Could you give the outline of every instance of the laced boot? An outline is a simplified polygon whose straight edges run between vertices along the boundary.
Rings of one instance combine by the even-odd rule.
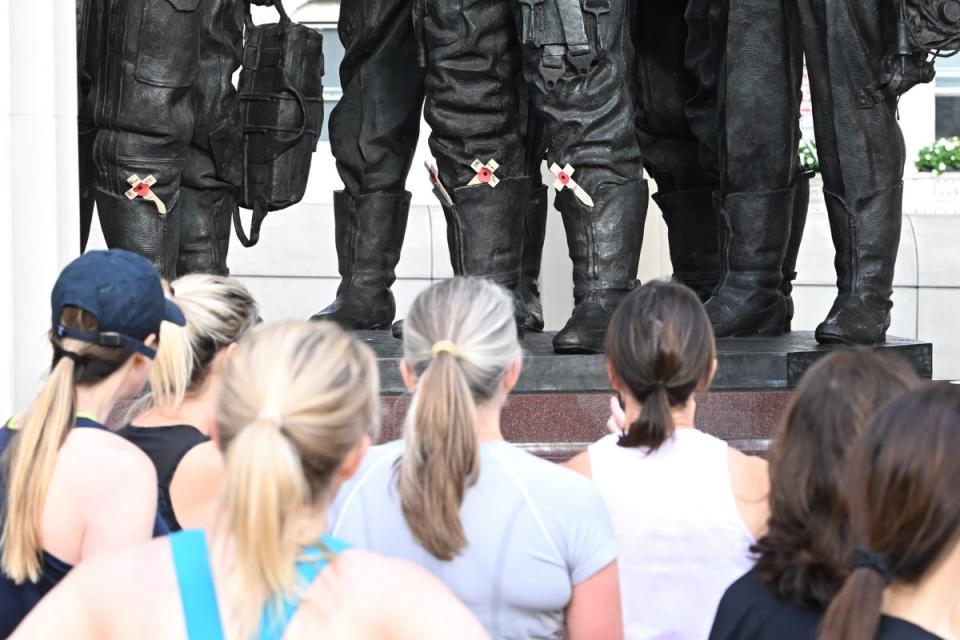
[[[411,196],[409,192],[391,193],[374,192],[354,198],[344,191],[335,191],[334,196],[335,233],[341,281],[335,301],[310,319],[334,321],[347,330],[388,330],[396,313],[396,304],[390,288],[396,279],[395,272],[405,234]]]
[[[787,302],[781,290],[782,270],[787,251],[795,190],[791,188],[767,192],[745,192],[728,194],[720,206],[720,219],[722,227],[721,260],[722,275],[720,283],[705,307],[717,337],[738,337],[754,335],[781,335],[787,315]]]
[[[226,261],[230,238],[232,217],[237,205],[235,193],[231,190],[213,189],[198,189],[182,187],[180,205],[181,213],[179,250],[177,268],[177,277],[193,273],[206,273],[225,276],[229,274]]]
[[[825,199],[836,253],[835,264],[837,275],[838,295],[826,319],[816,330],[816,339],[823,344],[844,344],[871,345],[884,342],[891,319],[890,313],[895,263],[899,245],[902,217],[902,183],[859,199],[851,209],[838,195],[825,191]]]
[[[593,194],[594,206],[590,207],[581,202],[568,189],[557,194],[557,204],[562,213],[570,255],[573,262],[574,290],[574,308],[572,316],[553,340],[555,352],[564,354],[602,353],[610,318],[620,302],[635,286],[648,199],[648,191],[645,179],[620,184],[608,183],[600,185]]]

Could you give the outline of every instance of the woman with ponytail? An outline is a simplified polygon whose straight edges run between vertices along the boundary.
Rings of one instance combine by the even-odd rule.
[[[0,429],[0,622],[0,637],[6,637],[35,604],[78,563],[90,557],[150,539],[151,534],[165,530],[156,528],[156,477],[149,459],[137,448],[107,430],[103,424],[117,402],[131,398],[141,390],[149,374],[161,321],[185,322],[177,307],[165,299],[159,276],[145,258],[123,251],[89,252],[66,267],[60,275],[52,292],[52,369],[38,396],[25,412]]]
[[[596,490],[584,479],[505,442],[500,427],[501,410],[520,374],[522,359],[511,296],[500,287],[478,278],[456,278],[434,284],[416,298],[405,319],[401,373],[412,396],[402,441],[373,448],[356,479],[341,490],[334,508],[333,533],[379,553],[414,560],[442,579],[476,615],[494,639],[561,638],[564,626],[569,640],[621,638],[615,543],[609,517]]]
[[[172,283],[174,298],[186,318],[186,326],[164,323],[160,331],[160,345],[155,364],[150,374],[149,393],[135,408],[133,423],[118,432],[142,449],[154,463],[158,478],[158,506],[160,515],[172,532],[205,524],[219,491],[222,461],[214,443],[210,441],[209,433],[215,420],[215,405],[225,362],[236,343],[258,321],[258,307],[249,291],[237,280],[215,275],[193,274],[181,278]]]
[[[854,446],[846,475],[854,552],[847,558],[849,573],[828,608],[820,631],[819,640],[953,640],[960,637],[960,450],[960,386],[938,382],[910,392],[889,403],[874,416]]]
[[[372,350],[330,323],[290,322],[257,327],[241,340],[225,365],[212,435],[224,457],[223,489],[209,528],[185,530],[107,558],[97,559],[78,568],[33,611],[12,637],[44,639],[61,636],[65,628],[73,640],[151,637],[178,640],[349,638],[353,639],[480,640],[486,637],[477,621],[439,582],[411,563],[374,556],[324,534],[328,504],[342,482],[354,473],[379,425],[378,375]]]
[[[609,378],[624,405],[625,418],[622,433],[606,436],[567,464],[593,480],[610,510],[620,547],[619,564],[625,637],[631,639],[664,638],[706,638],[719,600],[726,588],[752,565],[749,549],[764,528],[767,517],[767,464],[761,459],[749,457],[696,428],[696,392],[706,392],[716,370],[716,351],[711,324],[696,294],[680,284],[655,281],[633,290],[621,303],[611,320],[606,342]]]
[[[851,551],[848,490],[843,471],[851,449],[871,417],[885,404],[922,384],[914,371],[902,360],[864,349],[836,350],[818,361],[806,371],[792,395],[770,450],[770,516],[766,532],[752,549],[757,558],[756,566],[729,587],[719,605],[709,640],[808,640],[814,637],[825,610],[849,571],[848,561]]]

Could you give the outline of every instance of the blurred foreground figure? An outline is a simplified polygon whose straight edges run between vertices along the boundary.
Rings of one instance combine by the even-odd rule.
[[[69,629],[71,638],[140,638],[147,629],[152,637],[215,640],[223,638],[330,638],[479,639],[487,637],[475,619],[438,581],[411,563],[350,549],[346,543],[324,535],[327,505],[341,483],[357,470],[369,442],[368,431],[377,432],[380,412],[376,363],[371,350],[330,323],[293,322],[257,328],[238,344],[225,369],[214,434],[225,460],[224,485],[215,525],[207,530],[188,530],[81,565],[39,605],[12,637],[50,639]]]

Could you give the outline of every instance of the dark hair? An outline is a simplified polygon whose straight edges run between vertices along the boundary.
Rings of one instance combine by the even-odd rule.
[[[608,359],[617,378],[642,406],[641,414],[620,439],[618,445],[626,447],[645,447],[654,452],[672,435],[674,428],[670,408],[684,405],[698,388],[708,383],[716,353],[712,327],[700,301],[692,291],[683,285],[662,281],[653,281],[632,291],[619,305],[610,322],[605,348]]]
[[[849,548],[848,515],[842,476],[843,465],[852,442],[879,406],[920,384],[919,378],[903,361],[864,350],[835,351],[817,362],[805,373],[791,399],[774,440],[770,458],[770,515],[767,532],[751,549],[759,555],[756,570],[761,580],[772,587],[781,598],[788,598],[805,607],[825,607],[835,594],[847,572],[845,565]]]
[[[820,639],[873,640],[880,621],[883,590],[891,580],[914,585],[956,544],[960,535],[960,429],[960,387],[945,383],[936,383],[908,393],[883,408],[870,422],[853,448],[846,476],[849,490],[852,535],[861,555],[870,559],[866,566],[850,561],[853,568],[827,610],[820,635]]]

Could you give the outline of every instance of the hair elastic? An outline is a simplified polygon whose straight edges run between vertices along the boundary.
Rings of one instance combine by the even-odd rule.
[[[433,344],[431,351],[432,358],[436,358],[440,353],[448,353],[455,358],[459,356],[459,350],[456,344],[448,340],[440,340]]]
[[[61,348],[59,349],[61,358],[66,358],[72,361],[75,366],[82,366],[84,358],[84,356],[72,351],[66,350]]]
[[[283,420],[279,412],[271,408],[264,408],[257,417],[257,421],[269,421],[278,427],[278,428],[283,426]]]
[[[854,554],[852,569],[864,568],[872,570],[879,574],[888,586],[891,582],[893,577],[889,557],[885,554],[873,551],[865,547],[857,547]]]

